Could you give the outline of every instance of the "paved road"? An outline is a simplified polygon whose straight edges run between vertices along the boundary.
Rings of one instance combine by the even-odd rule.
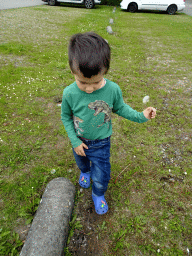
[[[43,1],[39,0],[0,0],[0,10],[7,9],[17,8],[22,7],[26,7],[40,5],[46,4]]]

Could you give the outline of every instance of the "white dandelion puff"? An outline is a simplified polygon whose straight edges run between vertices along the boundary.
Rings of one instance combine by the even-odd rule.
[[[113,34],[113,30],[112,30],[111,26],[107,26],[107,31],[109,34]]]
[[[51,174],[54,174],[56,171],[57,170],[53,169],[51,170]]]
[[[145,96],[143,99],[143,103],[146,104],[148,101],[149,103],[149,96]]]

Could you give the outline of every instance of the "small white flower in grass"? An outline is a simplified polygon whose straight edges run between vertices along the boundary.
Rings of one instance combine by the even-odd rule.
[[[113,30],[112,30],[111,26],[107,26],[107,31],[109,34],[113,34]]]
[[[184,175],[187,175],[187,172],[184,172]]]
[[[160,249],[158,249],[157,251],[159,254],[160,250]]]
[[[145,96],[143,99],[143,103],[146,104],[148,101],[149,103],[149,96]]]
[[[53,169],[51,170],[51,174],[54,174],[56,171],[57,170]]]
[[[170,172],[171,172],[170,168],[169,171]]]
[[[187,250],[188,256],[190,252],[188,248],[187,247]]]

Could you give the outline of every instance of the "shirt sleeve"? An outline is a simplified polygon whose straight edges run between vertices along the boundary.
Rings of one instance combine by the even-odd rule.
[[[117,90],[117,92],[115,96],[114,104],[113,108],[113,112],[131,121],[133,121],[139,123],[143,123],[148,121],[148,119],[144,116],[143,112],[138,112],[130,107],[130,106],[125,103],[124,102],[122,95],[122,92],[118,85]]]
[[[61,119],[62,121],[69,138],[73,147],[73,148],[77,147],[82,144],[82,141],[77,137],[74,126],[73,118],[73,114],[71,109],[70,95],[64,90],[61,107]]]

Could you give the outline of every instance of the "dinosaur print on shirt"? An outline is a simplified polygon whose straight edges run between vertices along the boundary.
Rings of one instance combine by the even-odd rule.
[[[78,117],[77,117],[73,115],[73,119],[75,130],[77,131],[78,135],[83,135],[79,132],[82,132],[83,134],[84,130],[80,128],[79,124],[84,122],[83,121],[83,120]]]
[[[108,104],[104,101],[100,100],[96,100],[95,102],[92,102],[88,104],[88,108],[93,110],[95,111],[94,116],[96,116],[100,113],[104,113],[105,114],[104,121],[101,125],[97,126],[99,127],[103,125],[105,123],[110,122],[111,118],[112,107],[111,109]]]

